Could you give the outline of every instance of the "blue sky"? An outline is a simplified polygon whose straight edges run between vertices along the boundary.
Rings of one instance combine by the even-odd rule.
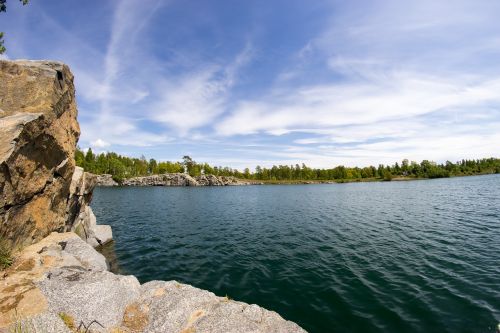
[[[17,1],[9,0],[7,13],[0,14],[0,30],[6,33],[7,58],[54,59],[68,63],[75,75],[81,130],[80,147],[102,151],[109,150],[131,156],[143,155],[161,160],[178,160],[186,153],[198,161],[237,168],[302,163],[317,167],[389,164],[405,158],[418,161],[425,159],[440,161],[499,156],[500,126],[500,0],[398,1],[383,0],[325,1],[162,0],[122,1],[33,0],[23,8]]]

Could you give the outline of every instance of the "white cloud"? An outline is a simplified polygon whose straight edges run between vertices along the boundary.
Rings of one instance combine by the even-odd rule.
[[[91,146],[97,148],[102,148],[109,147],[110,145],[110,143],[103,140],[99,138],[99,139],[96,140],[91,142]]]
[[[233,61],[225,66],[214,64],[205,64],[201,70],[188,73],[173,80],[158,79],[157,83],[160,89],[155,93],[159,100],[150,107],[150,117],[177,130],[181,136],[185,135],[191,130],[203,126],[212,124],[215,118],[225,112],[230,90],[238,82],[238,71],[252,59],[253,50],[248,42],[246,47],[237,55]]]
[[[82,135],[81,145],[114,150],[130,146],[147,155],[147,147],[159,147],[151,153],[178,155],[175,151],[162,152],[175,143],[179,151],[192,148],[207,161],[240,166],[258,165],[306,163],[315,166],[391,163],[402,158],[438,160],[487,156],[496,153],[500,124],[500,64],[497,60],[500,50],[500,29],[496,16],[500,8],[499,1],[429,0],[404,2],[395,0],[332,2],[331,18],[324,27],[320,17],[314,29],[302,30],[311,39],[292,34],[286,37],[270,35],[278,30],[264,24],[251,43],[237,46],[219,39],[220,26],[205,35],[190,26],[174,31],[190,37],[186,43],[173,39],[176,44],[158,45],[156,38],[162,27],[153,25],[162,14],[168,16],[169,1],[147,0],[140,6],[131,0],[103,4],[99,23],[65,25],[36,3],[20,13],[27,23],[40,18],[40,36],[26,24],[11,20],[7,24],[9,40],[20,41],[9,45],[9,54],[13,56],[37,49],[44,58],[59,58],[69,63],[75,75]],[[87,29],[95,29],[104,40],[88,40]],[[264,43],[274,38],[284,42],[277,46]],[[290,47],[296,48],[296,54],[290,54]],[[225,147],[219,156],[219,147]],[[207,21],[218,21],[211,17]]]
[[[488,59],[489,54],[500,52],[498,40],[498,26],[493,23],[494,9],[500,9],[498,2],[486,1],[479,5],[464,1],[438,3],[429,1],[413,2],[379,1],[362,8],[352,5],[336,11],[330,24],[321,34],[309,41],[297,53],[297,60],[279,75],[273,88],[266,94],[257,98],[243,100],[221,121],[214,125],[217,134],[223,137],[238,135],[258,135],[311,134],[292,141],[295,147],[284,152],[273,151],[274,156],[290,159],[301,158],[313,164],[365,164],[394,162],[404,156],[441,160],[493,155],[497,151],[494,147],[500,119],[500,79],[500,66]],[[325,69],[334,79],[330,81],[325,73],[320,73],[317,83],[294,85],[289,82],[311,81],[307,69],[308,62],[316,64],[324,60]]]
[[[458,107],[473,107],[492,102],[500,102],[500,97],[497,93],[500,88],[500,80],[477,83],[465,82],[465,78],[454,78],[450,80],[421,76],[415,73],[396,73],[388,81],[369,84],[334,84],[327,86],[315,86],[300,88],[259,100],[243,102],[233,113],[214,126],[218,133],[227,136],[262,132],[282,134],[287,131],[293,131],[306,127],[322,129],[344,125],[365,124],[419,116],[442,110]]]

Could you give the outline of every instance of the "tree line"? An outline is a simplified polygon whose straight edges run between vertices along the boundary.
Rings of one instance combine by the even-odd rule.
[[[126,178],[167,173],[179,173],[186,172],[192,176],[198,176],[202,174],[212,174],[218,176],[231,176],[242,179],[269,181],[344,181],[377,179],[390,180],[396,177],[417,178],[439,178],[483,174],[500,173],[500,159],[494,158],[463,160],[454,163],[449,161],[441,164],[426,160],[419,163],[405,159],[400,163],[396,162],[392,165],[383,165],[363,167],[353,167],[339,166],[323,169],[309,167],[304,164],[273,166],[269,168],[258,166],[252,172],[248,167],[242,171],[228,167],[212,166],[207,163],[198,163],[188,156],[184,156],[181,161],[169,161],[163,162],[152,159],[147,160],[144,156],[137,158],[122,156],[113,152],[94,154],[90,148],[85,152],[78,148],[75,155],[76,165],[83,167],[86,171],[98,174],[111,174],[115,180],[120,181]]]

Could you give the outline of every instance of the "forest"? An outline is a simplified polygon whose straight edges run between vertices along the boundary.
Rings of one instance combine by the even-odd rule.
[[[75,154],[76,164],[89,172],[97,174],[110,174],[119,182],[126,178],[156,174],[186,172],[192,176],[198,176],[202,174],[212,174],[218,176],[233,176],[237,178],[262,181],[331,181],[384,180],[389,181],[395,178],[441,178],[445,177],[500,173],[500,158],[486,158],[474,160],[464,160],[439,164],[425,159],[419,163],[405,159],[392,165],[384,165],[361,167],[348,167],[340,165],[327,169],[310,168],[304,164],[273,166],[269,168],[258,166],[252,172],[248,167],[241,171],[227,167],[217,166],[212,166],[206,163],[198,163],[188,156],[184,156],[181,161],[157,161],[153,159],[127,157],[111,152],[94,154],[90,148],[85,152],[78,148]]]

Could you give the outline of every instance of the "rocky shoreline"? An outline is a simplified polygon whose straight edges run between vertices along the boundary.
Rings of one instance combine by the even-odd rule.
[[[12,266],[1,272],[0,291],[0,332],[216,332],[305,332],[297,324],[285,320],[276,313],[259,307],[217,296],[210,292],[173,281],[152,281],[141,285],[136,278],[112,273],[106,260],[95,248],[112,241],[111,227],[98,224],[90,206],[94,187],[98,184],[117,185],[109,175],[99,176],[90,174],[75,166],[74,155],[79,135],[73,76],[68,67],[62,63],[45,61],[0,61],[0,233],[2,244],[16,252]],[[182,174],[171,174],[134,178],[123,183],[127,186],[212,186],[245,185],[231,177],[202,176],[195,178]]]
[[[112,186],[180,186],[178,187],[187,186],[232,186],[251,185],[256,184],[251,182],[242,180],[232,177],[209,175],[204,175],[193,177],[184,173],[165,173],[167,174],[162,174],[128,178],[123,180],[121,184],[112,179],[112,175],[106,174],[98,175],[96,185],[105,187]]]
[[[114,274],[108,271],[108,266],[104,257],[74,233],[53,233],[41,241],[26,248],[18,256],[14,265],[3,273],[3,277],[0,283],[0,331],[10,332],[13,327],[22,327],[24,332],[74,332],[77,327],[83,330],[89,326],[92,332],[282,332],[305,332],[297,324],[285,320],[276,313],[257,306],[235,301],[225,297],[219,297],[210,292],[173,281],[152,281],[141,285],[135,277]]]

